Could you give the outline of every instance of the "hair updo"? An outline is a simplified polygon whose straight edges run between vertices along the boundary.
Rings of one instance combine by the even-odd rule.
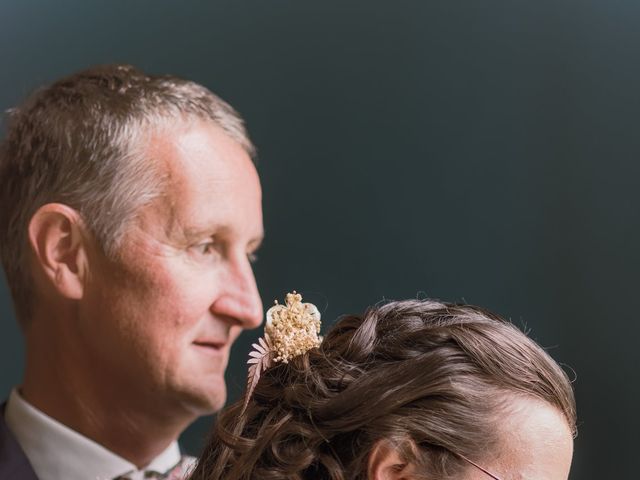
[[[368,455],[379,440],[389,440],[407,461],[415,462],[428,478],[446,479],[460,473],[467,465],[461,456],[477,461],[496,451],[500,443],[500,416],[507,412],[513,397],[535,398],[556,407],[564,416],[571,431],[575,434],[576,413],[573,392],[566,374],[544,350],[515,327],[492,313],[473,306],[448,304],[424,300],[395,301],[371,308],[363,316],[344,316],[329,331],[320,347],[291,360],[288,364],[277,364],[263,373],[244,413],[241,400],[222,412],[191,479],[195,480],[286,479],[298,480],[315,479],[350,480],[366,478]]]

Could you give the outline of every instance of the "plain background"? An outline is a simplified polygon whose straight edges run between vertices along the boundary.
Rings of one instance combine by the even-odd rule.
[[[235,106],[244,115],[259,151],[267,237],[255,269],[265,306],[295,288],[320,307],[327,324],[343,313],[359,312],[379,300],[426,296],[483,305],[522,326],[575,374],[580,422],[572,479],[636,478],[639,385],[638,381],[639,239],[640,2],[628,0],[582,0],[302,1],[67,1],[0,1],[0,109],[15,105],[36,87],[95,63],[129,62],[153,73],[171,73],[203,83]],[[0,396],[21,380],[23,349],[5,286],[0,289]],[[246,355],[253,331],[236,343],[228,376],[231,400],[237,398],[244,384]],[[213,419],[207,418],[196,423],[182,438],[188,449],[196,453]]]

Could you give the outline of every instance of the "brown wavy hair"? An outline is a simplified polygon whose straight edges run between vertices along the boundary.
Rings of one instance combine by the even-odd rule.
[[[395,446],[406,461],[414,462],[427,478],[447,479],[456,476],[469,466],[461,456],[480,462],[501,447],[500,416],[507,412],[515,395],[538,399],[557,408],[564,416],[571,431],[575,434],[576,416],[573,392],[566,374],[544,350],[510,323],[478,307],[448,304],[426,300],[395,301],[371,308],[362,316],[344,316],[328,332],[321,346],[285,364],[278,364],[263,373],[244,414],[241,400],[221,412],[207,445],[190,480],[307,479],[352,480],[366,478],[368,455],[379,440],[387,440]]]

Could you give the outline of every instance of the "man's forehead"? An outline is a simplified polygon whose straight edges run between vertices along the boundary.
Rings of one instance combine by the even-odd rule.
[[[250,156],[243,146],[213,121],[198,119],[183,119],[171,123],[165,122],[149,128],[148,132],[143,142],[145,153],[150,161],[157,164],[165,169],[167,174],[172,176],[189,169],[194,169],[198,170],[206,168],[210,163],[235,162],[254,164]],[[226,172],[220,171],[219,175],[222,180]]]
[[[150,228],[162,228],[166,237],[180,242],[214,235],[240,239],[244,242],[258,242],[262,235],[261,188],[255,167],[244,148],[213,123],[201,121],[178,123],[175,130],[159,130],[149,137],[149,143],[146,150],[149,160],[159,167],[162,178],[162,195],[153,201],[147,210],[145,222],[154,224]]]

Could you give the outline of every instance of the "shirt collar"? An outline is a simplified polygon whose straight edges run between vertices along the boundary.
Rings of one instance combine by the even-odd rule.
[[[66,480],[108,480],[128,473],[133,477],[142,477],[142,472],[148,470],[163,472],[168,470],[180,461],[180,451],[176,441],[172,442],[167,449],[151,461],[147,467],[140,470],[132,463],[50,417],[26,402],[14,387],[10,395],[5,408],[5,421],[30,462],[39,480],[56,480],[62,478]]]

